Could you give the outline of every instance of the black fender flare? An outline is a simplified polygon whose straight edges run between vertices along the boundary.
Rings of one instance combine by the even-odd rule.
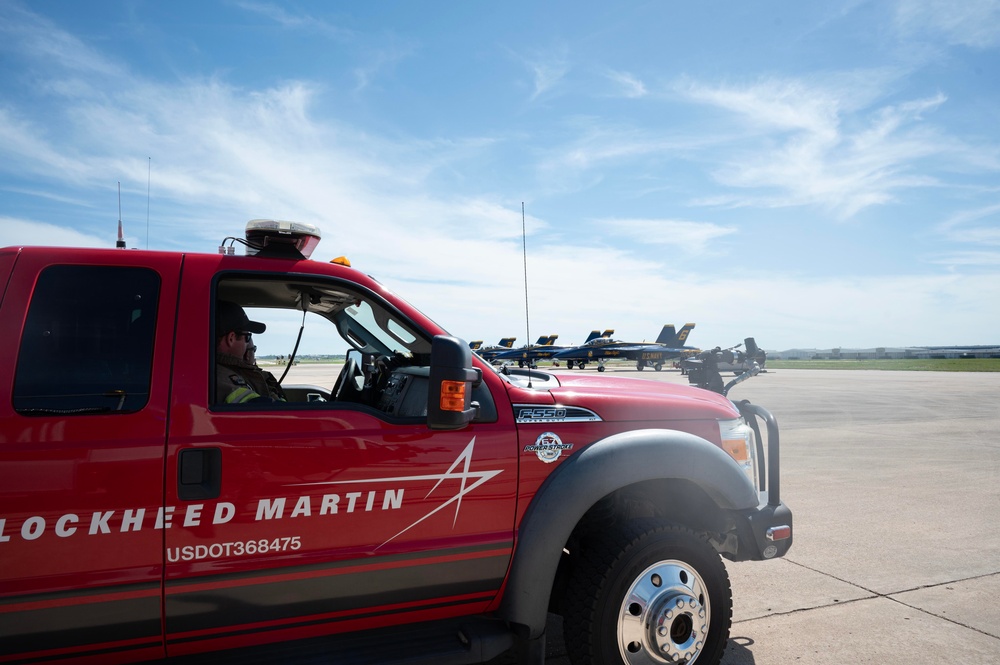
[[[733,459],[719,447],[700,437],[676,430],[648,429],[615,434],[589,445],[562,462],[543,483],[528,507],[518,529],[517,542],[499,613],[507,621],[525,626],[531,640],[544,634],[550,593],[564,547],[577,523],[596,502],[615,491],[638,482],[673,478],[691,481],[698,485],[722,508],[738,510],[758,507],[757,491]]]

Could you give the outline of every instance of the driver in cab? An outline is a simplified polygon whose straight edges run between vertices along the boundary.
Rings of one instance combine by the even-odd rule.
[[[264,373],[256,364],[253,353],[252,334],[265,332],[266,324],[249,320],[243,308],[233,302],[219,300],[216,310],[216,377],[215,404],[243,404],[253,402],[269,402],[284,401],[284,397],[276,381],[268,381]]]

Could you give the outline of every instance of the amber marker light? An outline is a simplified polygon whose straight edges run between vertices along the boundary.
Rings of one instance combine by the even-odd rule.
[[[722,442],[724,450],[737,462],[746,462],[749,458],[746,442],[743,440],[726,440]]]
[[[720,437],[723,450],[732,457],[756,489],[758,484],[755,449],[753,443],[753,435],[751,430],[741,419],[719,421]]]
[[[445,411],[463,412],[465,408],[466,383],[459,381],[450,381],[446,380],[441,382],[440,404],[440,408]]]

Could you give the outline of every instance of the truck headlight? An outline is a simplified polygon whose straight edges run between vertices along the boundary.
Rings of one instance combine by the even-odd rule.
[[[741,419],[719,421],[720,436],[723,450],[731,456],[741,468],[755,488],[759,490],[756,455],[752,429]]]

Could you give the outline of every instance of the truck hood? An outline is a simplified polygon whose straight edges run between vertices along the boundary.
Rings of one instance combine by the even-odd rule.
[[[565,372],[554,372],[547,380],[535,382],[531,389],[511,385],[511,397],[516,404],[538,404],[581,407],[591,410],[606,421],[646,421],[712,419],[731,419],[739,417],[738,411],[727,397],[703,389],[655,380]]]

